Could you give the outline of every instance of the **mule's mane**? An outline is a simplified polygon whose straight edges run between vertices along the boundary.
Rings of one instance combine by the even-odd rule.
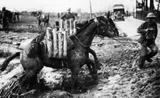
[[[77,31],[75,35],[77,35],[81,32],[85,30],[93,21],[94,20],[92,20],[88,21],[82,28],[79,28],[81,29]]]

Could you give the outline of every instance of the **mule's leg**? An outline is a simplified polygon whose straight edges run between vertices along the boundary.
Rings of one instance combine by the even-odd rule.
[[[95,65],[97,69],[100,69],[100,64],[98,60],[97,56],[94,50],[90,48],[89,48],[88,52],[92,54],[94,58],[95,62],[96,65]],[[89,55],[88,53],[88,57],[89,59]]]
[[[29,85],[34,86],[36,83],[37,85],[37,75],[39,72],[43,67],[41,61],[37,58],[32,58],[34,59],[32,59],[27,60],[26,58],[26,61],[21,61],[22,63],[23,69],[24,67],[25,72],[24,76],[19,80],[22,87],[26,84],[30,83],[29,84]]]
[[[89,63],[87,63],[87,66],[89,70],[91,75],[92,75],[93,71],[91,67],[93,65]]]
[[[89,62],[86,63],[88,68],[90,72],[90,74],[92,74],[92,70],[91,66]],[[89,48],[88,54],[87,55],[87,59],[89,59],[89,54],[90,50],[93,50]],[[91,54],[92,54],[92,53],[91,52]],[[96,59],[96,58],[95,57],[95,59]],[[92,67],[93,67],[93,66],[92,65]]]
[[[42,21],[38,20],[38,27],[40,27],[41,22]]]
[[[37,75],[40,70],[41,69],[36,69],[32,70],[27,70],[22,78],[20,79],[20,83],[22,87],[26,84],[28,85],[29,83],[29,86],[33,87],[36,86],[37,82]]]
[[[97,73],[97,69],[100,69],[100,65],[96,54],[95,51],[90,48],[88,50],[87,59],[88,57],[87,65],[91,74],[91,75],[95,73]],[[91,53],[93,55],[95,62],[95,63],[89,59],[89,53]],[[92,65],[92,69],[91,67]]]
[[[95,74],[97,73],[97,66],[96,66],[98,63],[98,59],[95,52],[94,51],[94,50],[90,49],[92,48],[89,48],[87,56],[87,59],[86,63],[91,75],[92,75],[92,78],[95,79],[96,78]],[[91,53],[93,55],[95,62],[95,63],[89,59],[89,53]]]
[[[88,59],[87,61],[87,65],[89,69],[90,73],[92,76],[92,78],[96,80],[97,78],[97,69],[94,62],[92,60]],[[91,67],[92,64],[92,69]]]
[[[72,74],[71,75],[72,80],[71,87],[71,93],[74,93],[75,91],[75,84],[77,83],[78,75],[80,68],[77,66],[71,69]]]

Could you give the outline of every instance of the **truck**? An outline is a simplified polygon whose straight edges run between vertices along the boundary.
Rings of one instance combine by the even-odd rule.
[[[124,18],[125,12],[124,5],[122,4],[117,4],[113,5],[113,20],[120,20],[124,21],[125,19]]]

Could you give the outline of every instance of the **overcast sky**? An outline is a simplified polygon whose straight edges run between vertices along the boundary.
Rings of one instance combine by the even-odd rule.
[[[4,5],[7,9],[12,10],[22,11],[25,10],[40,10],[50,12],[62,12],[67,11],[68,8],[71,8],[73,12],[74,11],[77,11],[77,9],[81,9],[82,12],[89,12],[89,0],[0,0],[0,7],[1,9]],[[126,9],[132,11],[135,6],[135,4],[136,0],[91,0],[92,8],[93,12],[103,11],[107,11],[112,8],[113,4],[121,3],[125,5]]]

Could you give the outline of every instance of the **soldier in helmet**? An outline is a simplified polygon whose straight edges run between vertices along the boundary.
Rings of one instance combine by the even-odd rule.
[[[71,13],[71,8],[69,8],[68,11],[68,13],[67,13],[61,17],[61,19],[66,20],[72,19],[75,20],[75,16]]]
[[[139,42],[141,45],[141,51],[140,55],[139,62],[138,66],[141,68],[145,67],[144,66],[145,61],[147,60],[148,62],[152,62],[152,59],[151,58],[157,54],[158,50],[158,48],[155,43],[155,38],[156,40],[158,30],[157,27],[156,20],[155,22],[156,16],[151,12],[149,13],[148,13],[146,17],[147,21],[142,24],[137,30],[137,31],[141,36],[139,40]],[[150,50],[149,52],[147,49],[148,47]]]

